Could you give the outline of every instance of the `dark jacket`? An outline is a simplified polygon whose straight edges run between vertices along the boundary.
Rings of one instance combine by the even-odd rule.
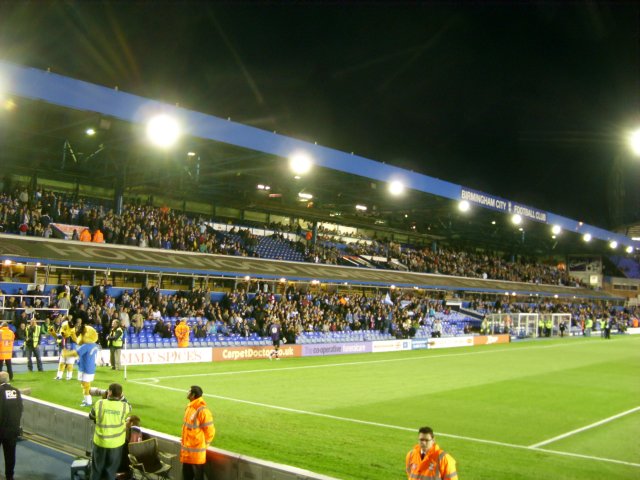
[[[0,384],[0,438],[4,439],[17,438],[20,431],[20,426],[23,409],[23,405],[20,391],[7,383]]]

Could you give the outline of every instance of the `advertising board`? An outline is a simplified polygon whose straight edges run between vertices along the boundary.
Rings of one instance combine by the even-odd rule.
[[[412,348],[413,350],[420,349],[425,349],[429,348],[429,343],[430,339],[412,339]]]
[[[302,346],[302,356],[315,356],[336,355],[362,353],[367,353],[372,351],[370,342],[359,342],[355,343],[337,343],[315,344],[307,344]]]
[[[455,337],[433,338],[428,340],[429,349],[448,348],[465,347],[474,345],[474,336],[458,336],[460,337]]]
[[[158,364],[181,363],[212,362],[213,358],[211,348],[157,348],[153,349],[123,349],[121,352],[121,365],[147,365]],[[104,365],[109,363],[109,357],[110,353],[108,349],[104,349],[100,351],[100,357],[97,363]]]
[[[375,341],[371,342],[371,351],[375,353],[376,352],[387,352],[394,351],[411,350],[412,341],[408,339],[403,339],[399,340],[395,340]]]
[[[263,359],[269,358],[269,356],[274,349],[272,346],[249,346],[245,347],[225,347],[213,349],[213,361],[233,361],[240,360]],[[300,357],[302,352],[301,346],[297,345],[286,345],[279,349],[280,358],[285,358]]]
[[[473,345],[484,345],[510,343],[510,335],[506,334],[501,334],[497,335],[477,336],[473,337]]]

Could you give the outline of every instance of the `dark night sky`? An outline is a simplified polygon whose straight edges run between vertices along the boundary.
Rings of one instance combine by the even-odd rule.
[[[109,86],[118,85],[120,90],[163,100],[241,122],[407,168],[602,226],[608,226],[605,189],[613,160],[623,152],[622,133],[640,123],[640,2],[502,3],[370,4],[259,5],[255,4],[138,2],[130,3],[30,2],[1,2],[0,7],[0,58]]]

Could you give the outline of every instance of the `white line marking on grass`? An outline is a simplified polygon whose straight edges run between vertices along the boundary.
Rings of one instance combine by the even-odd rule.
[[[568,437],[573,435],[607,423],[640,410],[640,406],[634,408],[599,421],[591,424],[571,431],[552,438],[529,446],[531,448],[537,448],[554,442]]]
[[[416,428],[411,428],[368,421],[302,410],[229,397],[211,394],[204,394],[205,397],[214,398],[227,401],[283,411],[287,412],[324,418],[340,421],[365,425],[385,428],[410,432],[416,432]],[[640,464],[612,459],[544,449],[477,438],[443,433],[438,432],[439,436],[492,445],[525,450],[541,452],[557,455],[581,458],[635,467],[640,467]],[[131,380],[130,383],[138,383],[142,385],[183,393],[183,389]]]
[[[242,374],[279,372],[283,371],[313,369],[372,364],[399,362],[428,359],[444,358],[499,353],[504,352],[514,352],[526,350],[556,348],[566,346],[573,346],[584,345],[584,343],[575,345],[565,344],[560,344],[539,346],[525,347],[517,349],[508,349],[504,348],[479,352],[468,352],[452,354],[426,355],[388,359],[372,360],[356,362],[350,362],[332,363],[317,365],[310,365],[279,368],[271,368],[222,372],[215,372],[157,377],[150,377],[135,379],[138,381],[179,378],[237,375]]]

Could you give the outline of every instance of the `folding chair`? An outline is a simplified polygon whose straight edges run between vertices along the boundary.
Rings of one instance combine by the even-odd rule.
[[[169,461],[176,456],[159,452],[156,438],[152,438],[138,442],[129,443],[128,447],[129,451],[130,468],[134,479],[137,478],[153,480],[159,478],[170,479],[169,472],[171,469],[171,465],[161,460]]]

